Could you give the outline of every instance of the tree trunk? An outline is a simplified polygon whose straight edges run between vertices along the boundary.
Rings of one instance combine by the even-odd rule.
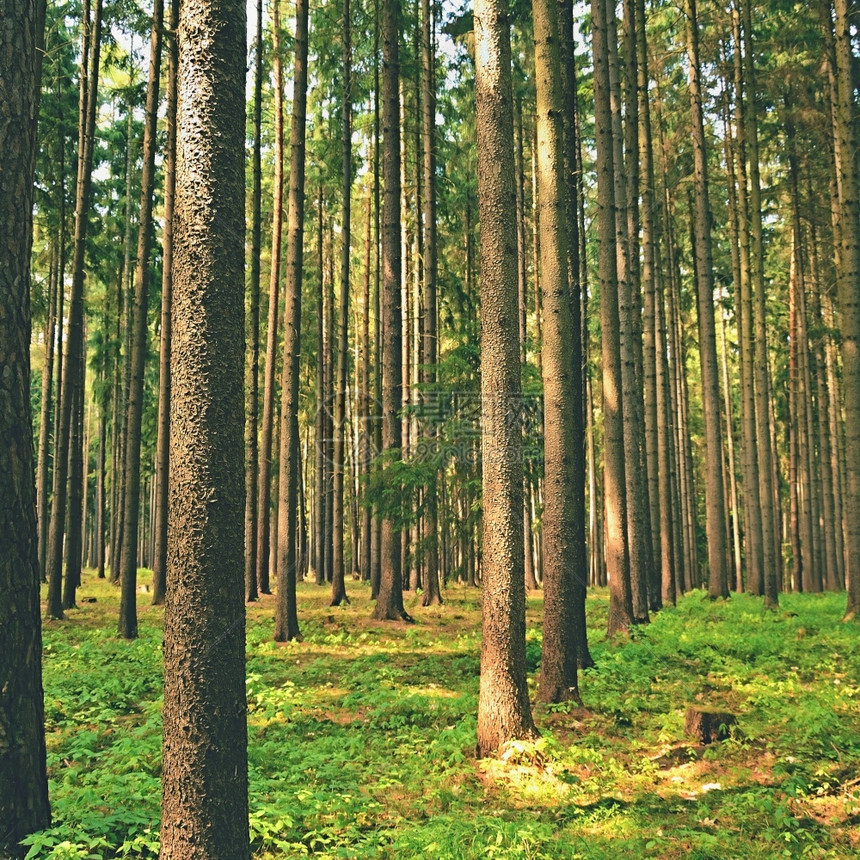
[[[708,594],[711,599],[728,596],[727,544],[723,471],[723,453],[720,408],[719,374],[716,350],[713,286],[713,263],[711,245],[711,219],[701,95],[696,0],[687,0],[687,44],[694,158],[695,192],[695,217],[697,301],[704,423],[706,470],[706,523],[709,570]]]
[[[172,328],[172,311],[173,245],[176,156],[176,118],[179,0],[170,0],[169,29],[166,33],[168,56],[167,102],[167,133],[164,184],[164,218],[162,240],[162,286],[158,418],[155,479],[156,483],[156,503],[152,605],[163,605],[166,593],[167,515],[169,459],[170,364]]]
[[[844,500],[844,515],[848,526],[846,535],[848,592],[846,619],[855,617],[860,610],[860,201],[855,160],[856,144],[853,120],[854,107],[854,92],[851,74],[852,49],[847,0],[835,0],[836,103],[835,108],[835,134],[841,241],[838,280],[842,353],[847,479],[847,493]]]
[[[252,162],[252,218],[250,260],[249,306],[246,384],[248,401],[246,420],[246,447],[247,453],[246,474],[245,547],[245,599],[250,602],[258,599],[258,524],[260,512],[258,495],[260,462],[258,446],[259,374],[260,259],[262,238],[261,232],[262,170],[261,166],[262,134],[263,30],[263,0],[257,0],[256,11],[257,23],[255,53],[254,104],[253,110],[254,132]]]
[[[143,146],[143,166],[136,268],[135,273],[135,295],[133,311],[130,315],[130,325],[132,329],[131,382],[127,404],[127,436],[126,443],[124,523],[119,634],[129,640],[137,637],[137,620],[136,603],[140,484],[140,459],[144,373],[148,341],[147,317],[150,273],[149,259],[152,240],[152,207],[155,182],[155,155],[163,18],[163,0],[155,0],[154,6]]]
[[[44,24],[44,5],[36,0],[5,0],[0,6],[4,25],[0,32],[0,144],[0,308],[0,361],[4,369],[0,379],[0,491],[4,501],[0,511],[0,649],[4,656],[0,670],[0,821],[0,855],[19,858],[25,851],[17,845],[24,836],[50,826],[44,735],[38,553],[30,391],[30,269],[39,81],[37,52]]]
[[[592,0],[595,101],[595,129],[597,150],[599,258],[598,273],[601,301],[604,436],[604,534],[605,554],[610,590],[609,634],[627,629],[634,622],[627,533],[627,510],[622,381],[618,292],[619,288],[616,249],[614,157],[610,94],[608,30],[605,0]]]
[[[174,280],[168,546],[168,588],[164,628],[164,720],[161,843],[161,860],[245,860],[249,858],[245,668],[245,611],[242,586],[244,493],[243,418],[245,73],[245,2],[213,4],[210,0],[183,0],[180,13],[179,76]]]
[[[475,0],[476,99],[481,278],[483,549],[482,647],[477,729],[477,755],[492,756],[508,741],[535,738],[538,734],[531,717],[526,680],[525,645],[525,597],[523,564],[521,427],[509,417],[519,406],[521,386],[518,343],[517,276],[510,35],[506,4],[493,0]]]
[[[280,42],[280,0],[272,0],[272,60],[274,80],[274,135],[275,139],[272,243],[266,354],[264,377],[263,409],[259,463],[260,472],[258,492],[257,561],[257,581],[260,594],[270,594],[270,554],[271,480],[275,392],[275,376],[278,338],[279,298],[283,216],[283,163],[284,159],[283,106],[284,81]]]
[[[81,97],[79,107],[79,151],[76,193],[73,272],[69,308],[69,322],[63,362],[63,385],[59,403],[59,424],[54,465],[53,495],[48,554],[48,616],[59,619],[63,618],[61,586],[62,582],[63,538],[66,515],[68,468],[72,426],[73,407],[80,382],[79,365],[82,359],[84,312],[84,259],[89,218],[89,209],[102,20],[102,1],[96,0],[93,21],[84,28],[84,41],[92,44],[92,51],[85,51],[85,57],[92,53],[86,74],[82,68]]]
[[[348,601],[345,585],[344,536],[345,529],[344,478],[347,386],[349,302],[350,280],[352,159],[351,26],[350,0],[343,0],[342,43],[342,177],[341,272],[337,362],[337,378],[335,396],[333,478],[333,565],[331,606],[336,606]]]
[[[383,97],[382,114],[383,148],[382,279],[383,347],[381,356],[382,370],[382,455],[389,459],[381,466],[393,504],[401,504],[401,490],[391,473],[391,458],[401,458],[402,427],[400,415],[402,392],[402,313],[400,227],[401,223],[400,200],[400,161],[399,62],[400,0],[383,0],[382,8],[383,74]],[[386,510],[382,512],[380,585],[373,617],[379,620],[412,620],[403,607],[402,591],[401,536],[392,511]]]
[[[288,221],[287,272],[285,299],[283,368],[280,425],[280,469],[278,493],[277,573],[278,581],[275,641],[285,641],[300,638],[296,602],[296,562],[297,494],[299,475],[298,403],[304,224],[305,122],[308,75],[308,0],[298,0],[296,10],[295,58],[291,134],[291,152]]]
[[[578,698],[576,640],[574,636],[574,578],[582,576],[580,529],[582,512],[576,496],[578,472],[572,460],[578,456],[577,421],[582,402],[577,397],[582,366],[573,359],[580,332],[574,330],[569,276],[579,274],[569,270],[568,197],[565,166],[564,109],[557,0],[533,0],[538,156],[538,196],[541,215],[541,270],[543,274],[543,320],[542,369],[544,388],[544,462],[545,501],[542,530],[545,561],[543,584],[544,595],[542,663],[538,694],[541,701],[556,702]]]
[[[423,369],[422,381],[431,398],[436,396],[438,348],[436,184],[436,92],[434,50],[435,32],[430,0],[422,0],[423,123],[424,239],[424,272]],[[433,477],[424,488],[423,542],[424,548],[424,590],[422,606],[436,605],[443,603],[439,582],[438,513],[438,492],[439,472],[435,471]],[[437,463],[437,428],[431,419],[425,424],[425,435],[428,454],[433,463]]]

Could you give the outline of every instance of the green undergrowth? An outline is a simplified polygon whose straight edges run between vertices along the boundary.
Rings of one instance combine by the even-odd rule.
[[[566,704],[535,708],[541,741],[509,745],[500,761],[474,759],[480,640],[479,595],[473,588],[449,588],[444,606],[423,610],[416,596],[406,600],[417,625],[373,623],[367,586],[350,582],[351,606],[328,608],[328,591],[306,583],[298,586],[303,641],[279,646],[272,641],[273,597],[248,608],[248,662],[250,826],[256,858],[553,858],[696,858],[853,857],[860,853],[860,654],[858,625],[840,623],[844,595],[784,595],[778,612],[764,613],[758,600],[743,595],[713,604],[696,591],[623,640],[606,642],[607,593],[599,591],[588,598],[594,666],[580,675],[584,708]],[[44,673],[53,828],[30,837],[28,858],[155,858],[158,850],[161,708],[161,613],[140,593],[140,639],[122,642],[115,636],[118,590],[87,576],[82,594],[97,600],[69,613],[68,621],[46,623]],[[739,729],[726,741],[702,748],[683,734],[685,710],[696,703],[733,712]],[[532,695],[540,657],[540,596],[529,598],[527,655]]]

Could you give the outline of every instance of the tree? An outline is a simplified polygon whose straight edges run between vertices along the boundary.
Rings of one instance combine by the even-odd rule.
[[[437,303],[437,276],[438,272],[437,251],[436,170],[436,88],[434,54],[434,31],[430,0],[422,0],[422,55],[423,163],[424,295],[424,311],[422,341],[423,364],[422,383],[432,391],[436,383],[436,364],[438,360]],[[424,487],[423,537],[425,570],[422,605],[426,606],[443,603],[439,583],[438,509],[437,485],[438,473]],[[428,421],[425,431],[429,456],[435,459],[435,427]]]
[[[835,0],[835,34],[836,84],[834,117],[841,242],[838,282],[841,323],[846,435],[845,446],[848,477],[848,492],[845,502],[845,516],[848,526],[846,538],[848,562],[848,595],[846,619],[855,618],[860,610],[860,479],[860,191],[857,180],[854,104],[853,62],[847,0]]]
[[[286,641],[300,637],[296,604],[296,556],[297,504],[299,473],[298,402],[304,235],[306,105],[308,80],[308,0],[297,0],[293,98],[290,147],[291,151],[288,216],[287,276],[285,293],[283,366],[280,423],[280,470],[278,490],[278,535],[276,551],[278,584],[275,641]]]
[[[159,388],[156,463],[156,478],[157,482],[153,571],[153,605],[163,604],[166,592],[168,469],[169,465],[170,356],[172,331],[173,221],[175,194],[176,144],[176,120],[179,0],[170,0],[169,31],[166,35],[168,54],[167,108],[167,131],[164,186],[164,222],[162,240],[162,289],[159,376]]]
[[[698,40],[698,25],[695,0],[687,0],[687,43],[696,195],[695,238],[698,321],[705,433],[706,477],[706,519],[708,544],[709,578],[708,594],[713,599],[728,596],[727,539],[725,528],[725,502],[723,472],[723,453],[720,410],[719,377],[717,358],[713,290],[713,258],[711,244],[711,222],[702,102]]]
[[[147,318],[150,272],[149,258],[152,241],[152,210],[155,181],[155,157],[163,20],[163,0],[154,1],[143,149],[143,168],[133,311],[129,317],[132,331],[131,382],[127,403],[124,519],[119,634],[128,639],[137,638],[136,598],[139,527],[142,405],[145,361],[148,344]]]
[[[401,194],[399,68],[400,0],[382,0],[383,75],[382,112],[383,147],[382,278],[382,454],[389,459],[382,465],[387,490],[400,501],[398,481],[391,459],[401,457],[402,430],[400,413],[402,394],[402,322],[400,230],[401,226],[400,198]],[[380,585],[373,617],[379,620],[412,620],[403,607],[400,528],[391,509],[384,511],[382,519]]]
[[[179,78],[174,279],[169,520],[168,527],[168,592],[165,612],[164,655],[165,670],[161,848],[162,860],[241,860],[249,857],[245,669],[245,614],[242,579],[244,549],[243,378],[244,290],[245,4],[239,0],[183,0],[180,13]]]
[[[351,234],[352,144],[352,97],[351,86],[352,56],[350,10],[350,0],[343,0],[342,15],[342,131],[342,173],[341,274],[338,331],[337,376],[335,395],[333,466],[333,506],[332,607],[348,601],[345,585],[344,537],[345,530],[344,503],[344,479],[347,383]]]
[[[283,218],[283,139],[283,104],[284,82],[280,43],[280,1],[274,0],[272,7],[272,36],[273,42],[272,59],[274,82],[274,131],[275,137],[272,242],[272,252],[267,326],[267,340],[264,378],[263,409],[259,461],[257,540],[256,561],[258,591],[263,594],[270,594],[270,529],[271,475],[275,397],[275,379],[278,335],[280,274]]]
[[[524,554],[522,520],[522,444],[520,423],[510,418],[518,413],[521,387],[519,357],[517,275],[510,36],[507,3],[502,0],[476,0],[474,11],[475,31],[477,139],[481,261],[481,365],[483,496],[483,583],[481,669],[477,729],[477,755],[495,755],[503,743],[516,739],[532,739],[538,735],[531,714],[526,683]]]
[[[577,697],[577,652],[574,634],[574,578],[582,575],[579,547],[573,545],[579,534],[577,519],[584,512],[577,504],[574,460],[576,444],[576,413],[581,414],[581,401],[577,400],[576,376],[581,378],[581,366],[574,361],[574,326],[570,296],[569,271],[568,197],[566,193],[562,77],[559,47],[559,26],[556,0],[536,0],[532,3],[534,23],[538,150],[538,192],[540,209],[543,339],[541,362],[544,386],[544,501],[543,526],[544,574],[544,634],[539,692],[541,701],[558,702]]]
[[[245,538],[246,553],[245,564],[245,600],[252,601],[258,598],[257,534],[260,511],[258,500],[259,453],[258,445],[259,369],[259,338],[260,280],[262,174],[261,162],[263,55],[263,0],[257,0],[256,11],[257,19],[253,113],[254,131],[252,161],[252,218],[250,258],[251,269],[249,292],[248,348],[249,352],[247,374],[248,399],[246,436],[247,440]]]
[[[102,0],[96,0],[92,23],[85,17],[79,112],[78,147],[78,165],[75,202],[75,223],[72,283],[69,304],[68,331],[62,370],[63,386],[59,396],[58,427],[54,465],[53,494],[48,552],[48,614],[54,618],[63,618],[62,581],[63,541],[67,503],[67,483],[69,472],[73,408],[82,381],[85,271],[85,252],[90,213],[90,197],[102,23]],[[80,523],[71,521],[69,531],[80,527]]]
[[[46,769],[41,660],[38,553],[30,392],[30,257],[32,241],[33,185],[40,62],[37,56],[44,26],[45,5],[35,0],[7,0],[0,4],[4,25],[0,33],[0,172],[0,322],[0,360],[4,369],[0,379],[0,492],[4,501],[0,511],[0,648],[4,655],[0,676],[0,856],[23,856],[18,844],[25,835],[50,825]]]
[[[595,126],[597,157],[599,255],[598,273],[601,301],[601,349],[603,374],[604,452],[604,533],[605,555],[610,588],[609,633],[624,630],[633,622],[632,594],[630,584],[630,561],[627,542],[627,501],[625,492],[624,415],[621,397],[622,388],[618,289],[618,266],[616,252],[615,175],[612,122],[610,110],[609,37],[605,0],[592,0],[595,107]]]

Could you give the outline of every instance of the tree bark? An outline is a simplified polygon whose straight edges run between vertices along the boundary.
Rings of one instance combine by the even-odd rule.
[[[162,605],[166,596],[167,516],[169,457],[170,361],[172,330],[172,299],[176,150],[176,119],[179,0],[170,0],[169,29],[166,34],[168,57],[167,101],[167,132],[164,181],[164,218],[162,238],[162,287],[158,421],[156,455],[156,503],[153,572],[153,605]]]
[[[155,156],[163,23],[163,0],[154,0],[143,148],[143,166],[136,268],[134,305],[129,324],[132,328],[131,383],[127,405],[127,437],[126,442],[124,523],[119,634],[128,639],[137,638],[136,590],[140,495],[140,459],[144,372],[148,342],[147,323],[150,271],[149,259],[152,241],[152,210],[155,181]]]
[[[492,756],[509,740],[537,738],[529,706],[525,662],[525,597],[523,564],[521,431],[519,422],[510,420],[519,403],[521,390],[518,339],[517,277],[510,36],[507,4],[496,0],[475,0],[476,95],[481,284],[483,548],[482,648],[477,730],[477,755]]]
[[[67,485],[72,425],[73,407],[80,382],[79,366],[82,359],[84,312],[84,260],[88,225],[102,20],[102,1],[96,0],[93,21],[85,27],[84,42],[92,44],[92,50],[83,52],[85,57],[92,55],[87,72],[82,69],[81,95],[79,107],[79,150],[76,192],[73,272],[69,308],[69,323],[63,363],[63,386],[60,395],[58,435],[54,463],[53,495],[48,553],[48,616],[58,619],[63,618],[61,586],[62,582],[63,541],[67,502]]]
[[[625,630],[634,622],[627,531],[627,509],[622,380],[618,291],[619,285],[616,250],[615,173],[610,95],[608,30],[605,0],[592,0],[594,76],[595,92],[595,128],[597,152],[599,261],[598,274],[601,302],[604,436],[604,534],[605,554],[610,590],[609,634]]]
[[[45,753],[38,551],[30,394],[30,268],[39,81],[37,52],[44,24],[44,4],[33,0],[4,0],[0,5],[4,25],[0,31],[0,149],[0,308],[0,364],[4,369],[0,377],[0,492],[4,501],[0,509],[0,650],[3,654],[0,673],[0,856],[19,857],[25,853],[17,844],[25,836],[50,825]]]
[[[544,388],[544,472],[545,502],[542,525],[544,557],[544,587],[543,644],[538,696],[542,701],[555,702],[578,698],[576,640],[574,636],[574,578],[582,576],[580,531],[582,511],[576,500],[578,473],[573,461],[578,455],[576,432],[582,401],[577,399],[582,366],[574,361],[574,344],[580,333],[574,331],[569,266],[568,199],[565,165],[564,109],[557,0],[533,0],[538,158],[538,197],[540,210],[541,268],[543,275],[543,320],[542,369]]]
[[[696,0],[687,0],[687,44],[694,158],[697,302],[705,441],[706,475],[706,523],[709,570],[708,594],[711,599],[728,596],[727,544],[723,471],[723,453],[720,408],[719,377],[716,348],[713,288],[713,263],[711,245],[711,219],[701,94]]]
[[[350,284],[352,159],[352,103],[351,82],[352,60],[350,9],[350,0],[343,0],[342,9],[342,163],[342,177],[341,270],[337,365],[337,378],[335,394],[333,478],[333,522],[332,607],[348,601],[345,584],[344,535],[345,530],[344,479],[347,387],[349,302]]]
[[[244,493],[243,423],[245,71],[246,39],[245,3],[238,0],[183,0],[180,13],[179,74],[174,284],[168,546],[168,582],[164,637],[165,672],[161,844],[161,860],[245,860],[249,857],[245,667],[245,611],[242,586]]]
[[[286,641],[300,638],[296,602],[296,563],[297,495],[299,476],[298,405],[304,225],[305,122],[308,76],[308,0],[297,0],[293,98],[290,146],[291,150],[288,221],[287,272],[285,295],[283,370],[280,422],[280,470],[278,492],[277,574],[278,578],[277,607],[274,636],[276,641]]]
[[[400,200],[401,187],[400,166],[399,58],[400,0],[383,0],[382,9],[383,72],[382,117],[383,144],[382,283],[383,342],[382,347],[382,454],[387,460],[382,464],[383,476],[393,504],[401,504],[401,491],[397,479],[392,476],[392,460],[401,458],[402,428],[400,413],[402,394],[402,314],[400,229],[401,223]],[[393,512],[389,509],[382,513],[380,586],[373,615],[377,620],[412,620],[403,607],[402,589],[401,534]]]
[[[284,81],[280,42],[280,0],[272,0],[272,60],[274,80],[274,133],[275,139],[272,244],[267,334],[261,438],[259,454],[259,469],[257,543],[257,579],[259,594],[270,594],[271,477],[275,399],[275,379],[278,337],[279,301],[283,216],[283,163],[284,159],[283,106]]]

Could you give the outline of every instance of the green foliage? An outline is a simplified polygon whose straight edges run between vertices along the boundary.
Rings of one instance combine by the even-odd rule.
[[[855,773],[860,765],[860,659],[856,626],[841,624],[842,595],[784,595],[779,613],[764,613],[758,600],[744,595],[714,604],[695,591],[619,645],[605,641],[606,592],[589,598],[592,650],[598,664],[580,678],[586,710],[568,703],[535,709],[543,737],[538,743],[511,745],[499,762],[474,760],[480,641],[478,592],[464,587],[448,588],[445,606],[424,611],[406,602],[422,623],[407,628],[370,624],[366,587],[355,583],[352,606],[331,610],[323,592],[304,582],[298,586],[306,640],[281,646],[271,641],[271,602],[249,608],[248,659],[250,830],[256,858],[505,858],[746,858],[854,856],[852,822],[860,809]],[[45,630],[45,685],[53,827],[26,839],[29,859],[157,858],[160,786],[161,698],[160,610],[142,612],[140,640],[120,643],[112,632],[118,594],[109,584],[85,578],[84,590],[99,599]],[[699,749],[683,736],[684,710],[696,702],[736,713],[741,731],[725,742]],[[541,599],[529,598],[527,659],[530,676],[539,671]]]

